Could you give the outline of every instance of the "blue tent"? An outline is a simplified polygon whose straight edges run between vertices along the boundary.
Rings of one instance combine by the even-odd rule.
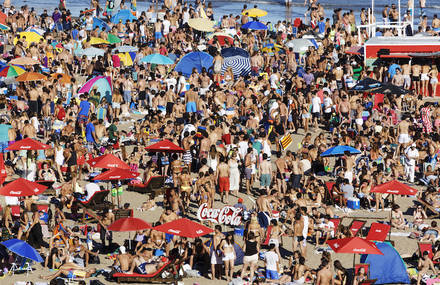
[[[398,284],[409,284],[410,282],[407,272],[406,266],[399,254],[391,244],[387,242],[376,242],[376,245],[383,255],[373,255],[373,254],[361,256],[361,263],[365,263],[370,264],[370,279],[377,279],[376,284],[387,284],[391,283]]]
[[[193,68],[197,69],[199,73],[201,72],[203,67],[208,71],[212,67],[213,63],[213,57],[207,53],[197,51],[199,52],[193,52],[189,53],[183,57],[181,59],[177,64],[174,69],[178,72],[182,72],[183,76],[189,77],[192,73]]]
[[[119,12],[114,15],[111,19],[111,22],[115,24],[119,23],[119,21],[122,21],[124,23],[126,23],[128,21],[138,20],[137,19],[129,10],[120,10]]]
[[[352,147],[344,145],[337,145],[339,146],[332,147],[323,152],[320,156],[323,157],[340,156],[344,155],[344,152],[349,150],[350,154],[358,154],[362,153],[358,150]]]
[[[110,28],[107,23],[100,19],[96,17],[94,17],[93,20],[93,29],[98,28],[100,29],[98,30],[102,30],[103,27],[104,29],[105,27],[106,31],[110,31]]]
[[[243,29],[260,30],[267,30],[268,28],[267,26],[260,22],[256,21],[250,21],[242,26]]]

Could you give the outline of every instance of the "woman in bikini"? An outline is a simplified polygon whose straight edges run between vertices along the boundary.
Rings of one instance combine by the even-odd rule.
[[[249,234],[252,232],[254,235],[256,240],[260,241],[260,240],[263,236],[263,230],[260,225],[257,218],[256,213],[252,213],[251,216],[251,218],[247,226],[247,233],[246,237],[248,238]]]
[[[220,251],[221,251],[223,256],[222,259],[225,265],[225,270],[226,280],[229,282],[232,278],[234,270],[234,262],[236,258],[236,256],[234,248],[234,238],[232,234],[227,234],[225,238],[221,242],[219,246]]]

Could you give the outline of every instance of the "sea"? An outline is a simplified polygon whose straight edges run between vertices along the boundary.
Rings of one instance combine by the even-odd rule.
[[[268,11],[268,15],[261,18],[262,21],[275,23],[279,21],[290,20],[297,18],[303,18],[307,10],[303,0],[290,1],[290,7],[286,6],[285,0],[250,0],[246,1],[238,0],[230,0],[226,1],[222,0],[205,0],[213,5],[215,20],[219,20],[224,15],[234,14],[235,15],[239,14],[245,3],[251,9],[255,4],[259,8]],[[371,8],[371,1],[359,0],[352,1],[348,0],[317,0],[325,9],[325,18],[331,18],[334,10],[341,7],[343,12],[353,10],[359,22],[360,8]],[[39,13],[46,9],[51,12],[58,4],[58,0],[11,0],[11,4],[17,7],[25,5],[32,7]],[[73,16],[79,16],[80,11],[90,7],[90,0],[65,0],[67,8],[70,10]],[[432,19],[433,14],[440,13],[440,0],[426,0],[426,7],[425,12],[428,17]],[[381,11],[385,5],[398,4],[398,0],[375,0],[375,14],[378,21],[382,20]],[[155,3],[149,1],[137,0],[137,11],[143,11],[152,5],[155,7]],[[415,4],[415,19],[414,23],[417,24],[420,20],[420,14],[419,1],[413,0]],[[402,0],[401,3],[401,12],[402,18],[407,8],[407,1]],[[105,7],[105,0],[100,0],[101,7]],[[193,0],[189,1],[184,2],[195,3]],[[163,1],[159,0],[159,6]],[[130,0],[125,0],[126,4]]]

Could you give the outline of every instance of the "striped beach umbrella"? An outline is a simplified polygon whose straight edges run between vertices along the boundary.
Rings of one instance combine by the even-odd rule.
[[[231,68],[233,73],[235,77],[248,75],[251,71],[250,58],[249,53],[243,49],[235,47],[228,48],[222,49],[221,54],[224,59],[224,62],[222,66],[221,73],[224,74],[228,68]]]
[[[9,65],[0,66],[0,77],[8,77],[6,78],[14,77],[18,76],[26,72],[24,68],[16,65],[11,65],[7,64]]]

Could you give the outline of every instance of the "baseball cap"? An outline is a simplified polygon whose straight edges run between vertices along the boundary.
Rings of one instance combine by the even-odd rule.
[[[239,198],[238,201],[238,203],[243,203],[243,199],[241,198]]]

